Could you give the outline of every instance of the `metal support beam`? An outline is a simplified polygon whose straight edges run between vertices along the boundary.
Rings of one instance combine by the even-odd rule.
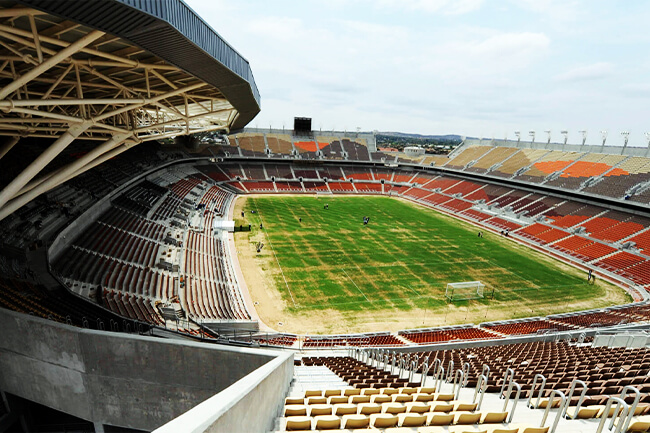
[[[128,149],[131,146],[121,146],[130,136],[130,134],[119,134],[114,136],[78,160],[59,170],[47,178],[42,180],[30,190],[19,196],[13,199],[0,209],[0,221],[40,195],[50,190],[72,178],[109,159]]]
[[[10,151],[18,142],[20,138],[21,137],[15,136],[11,137],[8,137],[5,141],[0,148],[0,159]]]
[[[82,49],[104,35],[104,32],[95,30],[89,33],[49,58],[39,65],[29,71],[9,84],[0,91],[0,99],[4,99],[12,93],[33,79],[45,72],[59,63]]]
[[[133,134],[126,133],[124,134],[117,134],[113,136],[108,140],[103,143],[98,145],[81,157],[73,162],[51,173],[31,181],[16,194],[16,198],[27,193],[45,182],[57,185],[63,180],[67,179],[69,175],[76,172],[92,161],[121,144]]]
[[[87,120],[79,124],[75,124],[40,155],[26,168],[3,189],[0,193],[0,209],[2,209],[8,201],[12,199],[18,191],[19,191],[76,138],[93,125],[92,121]]]

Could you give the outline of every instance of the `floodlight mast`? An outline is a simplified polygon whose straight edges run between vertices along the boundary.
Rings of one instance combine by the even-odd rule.
[[[587,136],[587,130],[582,130],[578,132],[582,135],[582,142],[581,146],[584,146],[586,142]]]
[[[514,131],[514,133],[517,138],[517,145],[521,144],[520,143],[520,131]]]
[[[647,146],[649,149],[650,147],[650,132],[645,132],[644,134],[646,138]]]
[[[535,141],[535,131],[531,130],[530,132],[529,130],[529,136],[531,136],[531,143],[534,143]]]
[[[561,133],[564,137],[564,139],[563,144],[566,145],[568,140],[568,131],[566,130],[562,130]]]
[[[621,135],[623,138],[624,139],[623,148],[624,149],[627,147],[629,139],[629,136],[630,132],[628,131],[623,131],[622,130]]]
[[[603,130],[601,131],[600,131],[602,139],[602,147],[605,147],[607,138],[608,136],[608,132],[607,130]]]
[[[547,134],[547,140],[546,147],[547,149],[550,145],[551,139],[551,130],[547,130],[543,131]]]

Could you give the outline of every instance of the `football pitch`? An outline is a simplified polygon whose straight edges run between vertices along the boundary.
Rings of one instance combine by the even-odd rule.
[[[587,284],[585,273],[494,233],[483,230],[484,238],[478,238],[479,228],[424,207],[394,198],[374,196],[353,197],[311,196],[248,196],[237,206],[236,225],[252,223],[252,232],[236,233],[237,250],[253,251],[249,258],[239,257],[242,268],[256,266],[266,273],[270,283],[266,290],[278,290],[283,301],[285,314],[305,314],[321,310],[336,312],[331,318],[350,320],[357,316],[371,318],[388,312],[421,315],[423,311],[430,317],[421,324],[461,323],[549,314],[603,306],[626,301],[626,294],[614,286],[601,281],[594,285]],[[449,303],[445,295],[446,283],[480,280],[486,287],[486,298]],[[257,255],[256,247],[260,241],[265,245]],[[363,225],[363,217],[369,217],[369,224]]]

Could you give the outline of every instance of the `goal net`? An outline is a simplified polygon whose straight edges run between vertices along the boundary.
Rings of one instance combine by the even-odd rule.
[[[448,283],[446,289],[445,297],[451,301],[483,298],[484,296],[485,285],[478,281],[470,281],[468,282],[464,282]]]

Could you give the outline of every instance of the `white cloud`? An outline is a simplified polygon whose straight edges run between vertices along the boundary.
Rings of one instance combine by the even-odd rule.
[[[382,7],[393,8],[398,8],[402,10],[416,11],[420,11],[428,13],[439,13],[447,15],[458,15],[473,12],[479,10],[485,0],[381,0],[377,3]]]
[[[606,62],[599,62],[588,65],[580,66],[571,69],[556,76],[555,79],[558,81],[579,82],[603,79],[604,78],[611,76],[614,70],[614,66],[610,63]]]

